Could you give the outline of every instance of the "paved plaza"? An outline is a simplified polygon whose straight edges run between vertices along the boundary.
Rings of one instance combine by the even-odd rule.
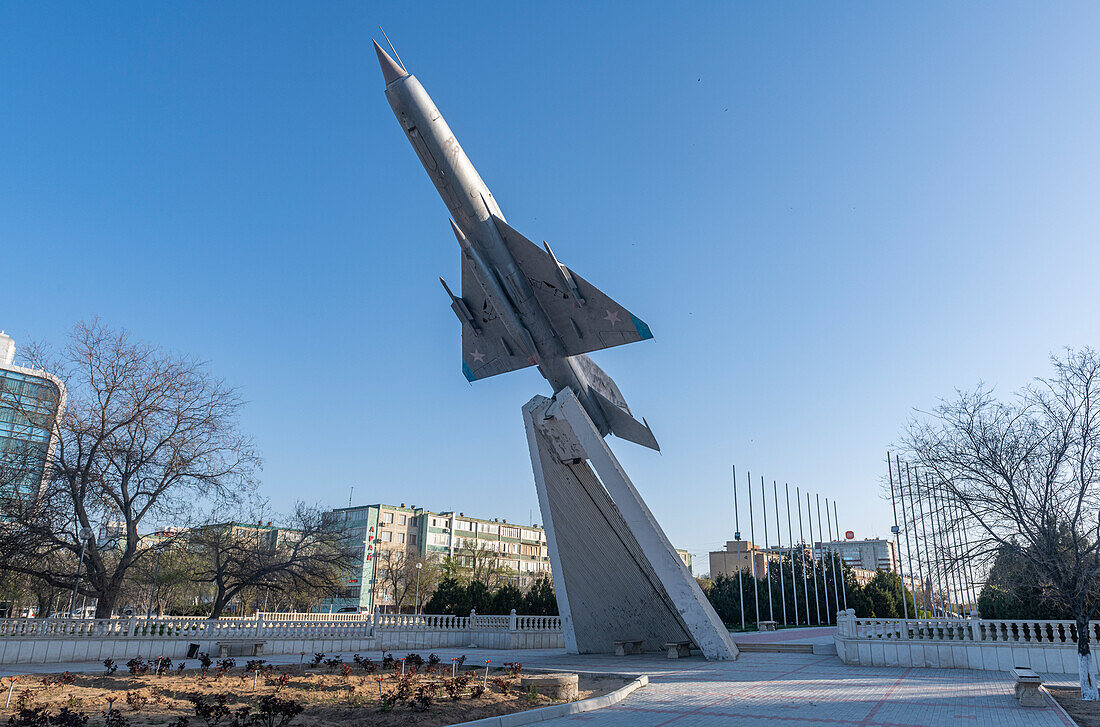
[[[494,666],[515,660],[530,668],[647,674],[651,683],[614,707],[538,723],[549,726],[589,724],[612,727],[716,727],[720,725],[835,725],[839,727],[915,727],[953,725],[980,727],[1060,727],[1071,724],[1048,698],[1048,707],[1020,708],[1014,699],[1012,679],[1004,672],[953,669],[848,667],[832,655],[745,653],[734,662],[708,662],[699,657],[672,661],[657,655],[619,657],[603,656],[571,656],[557,650],[490,650],[469,648],[436,650],[446,664],[451,656],[467,655],[467,664],[477,665],[489,658]],[[0,673],[55,672],[66,670],[95,671],[103,668],[98,664],[0,665]],[[1044,675],[1044,683],[1075,684],[1073,675]],[[266,657],[275,664],[298,663],[298,655],[277,655]],[[817,641],[824,635],[807,631],[802,638]],[[778,632],[777,638],[790,642],[791,632]]]

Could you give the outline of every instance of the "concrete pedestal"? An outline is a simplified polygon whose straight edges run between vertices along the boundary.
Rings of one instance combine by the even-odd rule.
[[[731,637],[573,392],[565,389],[552,400],[537,395],[523,409],[535,480],[547,540],[566,648],[570,653],[612,653],[616,641],[641,640],[645,651],[664,651],[667,642],[692,642],[709,659],[734,659],[739,653]]]

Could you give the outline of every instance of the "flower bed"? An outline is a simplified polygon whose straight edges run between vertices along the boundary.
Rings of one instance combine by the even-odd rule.
[[[247,725],[310,727],[317,725],[371,724],[386,727],[411,724],[435,727],[557,704],[547,696],[518,690],[520,664],[494,664],[463,659],[442,661],[433,655],[409,654],[399,659],[387,654],[379,658],[316,654],[293,666],[272,666],[262,659],[211,659],[205,655],[182,664],[166,659],[148,661],[135,659],[121,666],[108,659],[101,674],[57,674],[4,677],[0,699],[11,698],[0,714],[0,721],[18,727],[58,724],[68,727],[107,725],[111,727],[243,727]],[[621,678],[581,679],[579,700],[612,691],[625,683]]]

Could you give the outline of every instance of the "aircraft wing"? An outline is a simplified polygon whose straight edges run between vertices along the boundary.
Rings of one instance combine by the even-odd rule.
[[[494,221],[515,262],[529,280],[539,303],[548,316],[555,331],[564,343],[567,355],[575,355],[652,338],[652,333],[647,325],[600,290],[558,262],[548,248],[544,251],[498,217],[494,216]],[[585,302],[579,305],[578,297]]]
[[[462,255],[462,298],[473,318],[472,324],[462,324],[462,350],[463,372],[468,381],[473,381],[533,365],[521,354],[522,350],[510,336],[476,278],[470,260]]]

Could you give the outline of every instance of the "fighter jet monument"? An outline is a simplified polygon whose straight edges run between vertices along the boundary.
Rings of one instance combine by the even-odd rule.
[[[529,445],[567,649],[576,654],[613,652],[615,642],[641,641],[644,650],[660,650],[670,644],[689,643],[711,659],[735,659],[738,652],[728,632],[603,439],[608,434],[654,449],[660,449],[648,423],[635,419],[616,384],[585,354],[653,337],[646,323],[561,263],[547,245],[538,246],[508,225],[498,205],[420,82],[375,42],[374,46],[386,84],[385,95],[404,132],[451,215],[450,225],[461,251],[461,287],[458,296],[441,279],[462,329],[462,372],[470,382],[534,365],[553,387],[554,398],[535,396],[523,409]]]

